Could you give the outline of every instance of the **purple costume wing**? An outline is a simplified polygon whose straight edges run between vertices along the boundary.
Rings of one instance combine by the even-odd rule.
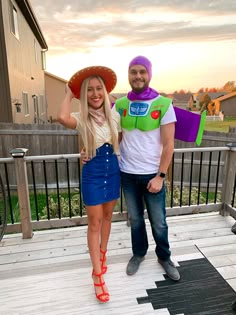
[[[196,142],[197,145],[200,145],[202,140],[202,135],[203,135],[206,117],[206,111],[205,111],[201,114],[194,113],[186,110],[184,110],[174,106],[177,121],[175,127],[175,139],[176,139],[187,142]]]

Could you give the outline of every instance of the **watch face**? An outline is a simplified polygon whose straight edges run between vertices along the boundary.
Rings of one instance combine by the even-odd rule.
[[[159,175],[161,178],[165,178],[165,175],[167,174],[160,172]]]

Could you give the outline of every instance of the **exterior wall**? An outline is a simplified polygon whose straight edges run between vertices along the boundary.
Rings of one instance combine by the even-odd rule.
[[[218,115],[222,112],[224,112],[224,116],[227,116],[236,117],[236,92],[232,92],[232,93],[226,95],[218,99],[212,100],[210,104],[209,102],[208,109],[209,115]]]
[[[185,110],[188,109],[188,102],[181,101],[173,100],[174,107],[175,105],[177,107]]]
[[[213,115],[219,115],[220,111],[220,102],[217,100],[213,101],[215,102],[211,101],[208,105],[208,115],[212,116]]]
[[[12,122],[11,100],[10,94],[8,73],[7,62],[6,48],[5,41],[4,29],[2,9],[2,0],[0,0],[0,89],[1,93],[0,102],[0,122]]]
[[[53,75],[47,72],[45,72],[45,89],[47,106],[48,118],[51,122],[55,122],[57,118],[57,114],[60,105],[65,96],[65,88],[67,81],[63,79]],[[75,112],[79,110],[79,101],[73,98],[71,112]]]
[[[222,100],[220,106],[220,110],[225,113],[223,114],[226,116],[232,116],[236,117],[236,96],[232,97],[228,99]]]
[[[190,98],[188,104],[189,109],[192,111],[198,111],[199,109],[199,103],[197,101],[196,96],[194,93]]]
[[[19,34],[19,40],[11,31],[11,0],[2,1],[3,18],[6,46],[7,61],[8,65],[9,81],[11,97],[12,115],[13,122],[18,123],[33,123],[42,121],[47,121],[47,113],[45,103],[41,105],[40,101],[38,107],[39,119],[35,122],[35,112],[34,101],[36,97],[32,95],[38,96],[41,101],[45,99],[44,74],[42,67],[41,54],[42,49],[39,43],[22,13],[17,4],[14,0],[12,2],[17,11],[17,15]],[[29,114],[25,114],[23,103],[23,92],[28,94],[28,98]],[[20,106],[21,112],[17,112],[15,103],[23,104]],[[35,54],[35,47],[36,49],[38,58],[36,63]]]
[[[183,110],[189,109],[189,104],[192,104],[193,106],[193,98],[191,93],[187,93],[183,94],[179,93],[175,93],[171,94],[167,94],[166,96],[174,100],[173,101],[174,106],[179,107],[177,108],[185,109]]]

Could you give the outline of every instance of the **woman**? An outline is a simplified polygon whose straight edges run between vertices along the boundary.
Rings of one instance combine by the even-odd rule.
[[[117,79],[115,74],[111,69],[104,67],[96,66],[83,69],[79,71],[70,79],[69,83],[66,87],[66,95],[58,113],[58,121],[67,128],[77,129],[82,137],[84,147],[83,157],[88,161],[83,165],[82,174],[82,194],[88,218],[88,229],[87,236],[90,255],[93,268],[92,275],[94,283],[96,297],[101,302],[109,302],[109,294],[102,276],[107,272],[106,257],[107,248],[111,227],[112,212],[120,194],[120,176],[117,156],[119,153],[118,141],[119,119],[119,115],[116,111],[112,111],[108,94],[112,91],[116,84]],[[71,113],[71,102],[73,97],[80,98],[80,111],[75,113]]]

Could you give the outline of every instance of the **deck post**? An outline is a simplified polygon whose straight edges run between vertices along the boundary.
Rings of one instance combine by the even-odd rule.
[[[225,163],[224,173],[222,189],[222,202],[223,206],[221,212],[220,210],[220,214],[224,216],[229,215],[229,211],[228,210],[227,205],[231,205],[232,200],[233,196],[233,190],[235,181],[236,171],[236,143],[230,143],[226,146],[230,148]]]
[[[32,238],[33,234],[32,230],[31,217],[31,213],[29,197],[27,172],[26,163],[24,157],[28,149],[21,148],[17,148],[12,150],[11,149],[10,153],[14,159],[16,174],[16,179],[18,196],[20,212],[21,228],[22,234],[22,238],[25,239]]]

